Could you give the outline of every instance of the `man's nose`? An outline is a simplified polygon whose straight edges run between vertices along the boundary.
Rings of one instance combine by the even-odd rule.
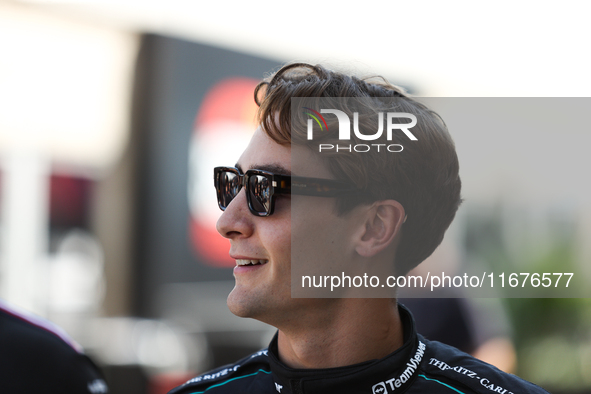
[[[236,196],[226,208],[218,220],[216,226],[217,231],[224,237],[230,239],[234,239],[240,237],[249,237],[253,231],[253,224],[252,220],[254,216],[250,213],[246,199],[246,193],[244,187]]]

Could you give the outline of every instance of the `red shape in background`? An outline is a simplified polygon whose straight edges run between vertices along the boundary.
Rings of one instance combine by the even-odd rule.
[[[219,234],[215,228],[204,227],[194,220],[191,220],[190,225],[190,230],[192,243],[196,250],[203,259],[204,257],[204,262],[215,267],[232,267],[236,264],[234,260],[229,257],[230,241]]]
[[[254,89],[259,81],[247,78],[236,77],[222,80],[211,89],[206,95],[195,119],[194,132],[196,134],[203,130],[207,124],[225,121],[233,121],[247,124],[252,122],[253,128],[255,123],[256,105],[254,101]],[[235,261],[229,257],[230,242],[219,234],[213,225],[205,226],[199,222],[199,218],[191,217],[189,225],[190,242],[203,263],[214,267],[223,268],[235,266]]]
[[[53,227],[72,228],[70,227],[88,228],[89,224],[89,207],[92,181],[78,177],[63,175],[52,174],[50,178],[50,195],[49,202],[50,224]]]

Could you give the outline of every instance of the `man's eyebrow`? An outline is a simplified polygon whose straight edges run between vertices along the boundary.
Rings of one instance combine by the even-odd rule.
[[[291,175],[291,171],[290,171],[283,167],[277,164],[263,164],[259,165],[255,164],[256,165],[252,165],[249,169],[256,169],[273,173],[279,175]],[[244,173],[244,171],[241,166],[237,163],[236,162],[235,167],[240,170],[240,172]]]

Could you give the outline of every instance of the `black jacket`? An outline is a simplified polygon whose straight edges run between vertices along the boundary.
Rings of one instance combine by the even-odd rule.
[[[94,363],[83,353],[81,348],[73,341],[58,327],[50,322],[17,309],[0,300],[0,394],[29,394],[33,393],[54,394],[102,394],[109,392],[106,384]]]
[[[419,393],[445,393],[449,394],[476,393],[491,394],[546,393],[546,391],[535,385],[500,370],[452,347],[435,341],[428,341],[416,333],[412,316],[406,308],[402,306],[399,308],[404,330],[404,343],[402,347],[384,358],[344,367],[324,369],[292,369],[281,363],[277,356],[277,335],[272,341],[268,349],[262,350],[247,357],[232,365],[225,366],[199,376],[172,390],[169,394],[271,393],[276,394],[333,394],[358,393],[362,394]]]

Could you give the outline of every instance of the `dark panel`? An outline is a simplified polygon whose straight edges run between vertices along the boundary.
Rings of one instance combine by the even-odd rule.
[[[264,74],[280,66],[276,62],[222,49],[177,39],[147,34],[143,39],[138,61],[134,90],[133,131],[132,143],[139,151],[136,223],[137,249],[135,270],[137,274],[136,291],[136,312],[144,317],[154,314],[154,294],[160,285],[167,283],[224,280],[232,279],[232,269],[212,268],[200,263],[189,242],[188,226],[189,212],[187,197],[188,164],[189,148],[195,116],[206,92],[219,81],[229,77],[241,76],[260,79]]]

